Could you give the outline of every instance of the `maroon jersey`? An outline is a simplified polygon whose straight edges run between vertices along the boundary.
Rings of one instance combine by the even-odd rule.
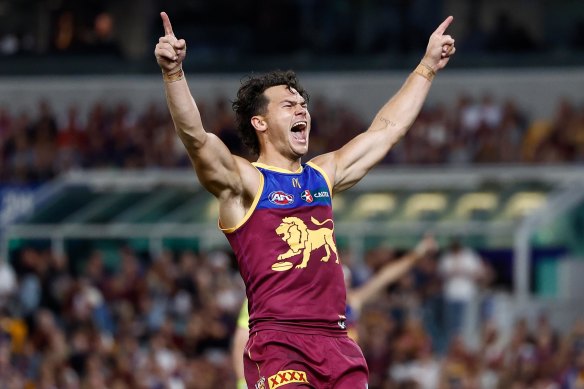
[[[257,163],[253,165],[261,172],[260,187],[250,210],[239,225],[230,229],[223,229],[237,257],[241,274],[245,283],[249,302],[250,324],[251,333],[263,329],[285,330],[303,333],[336,335],[345,336],[345,306],[346,294],[342,268],[338,255],[334,234],[331,186],[326,176],[319,167],[309,162],[302,165],[298,172],[291,172]]]

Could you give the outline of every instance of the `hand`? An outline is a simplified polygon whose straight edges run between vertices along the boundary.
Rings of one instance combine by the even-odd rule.
[[[451,15],[444,20],[432,34],[429,39],[429,41],[425,55],[422,61],[432,68],[435,72],[445,67],[451,56],[455,53],[456,49],[454,45],[455,41],[450,35],[444,35],[445,31],[454,19]]]
[[[438,251],[438,244],[433,235],[427,234],[416,246],[414,250],[420,257]]]
[[[186,43],[184,39],[178,40],[174,35],[170,21],[167,14],[164,12],[160,13],[162,19],[165,35],[159,38],[159,41],[155,48],[154,52],[157,62],[164,73],[169,74],[179,70],[186,55]]]

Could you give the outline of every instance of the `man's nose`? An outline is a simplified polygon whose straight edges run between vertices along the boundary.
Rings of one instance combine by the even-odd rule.
[[[298,105],[296,109],[295,115],[304,115],[308,113],[307,107],[300,105]]]

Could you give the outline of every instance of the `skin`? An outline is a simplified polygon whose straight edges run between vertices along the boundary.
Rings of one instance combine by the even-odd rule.
[[[237,326],[234,333],[232,341],[231,359],[235,374],[239,382],[243,382],[245,378],[244,373],[244,365],[243,358],[245,347],[249,338],[249,329],[246,327]]]
[[[199,111],[189,89],[186,78],[173,82],[164,82],[168,105],[176,130],[188,153],[195,171],[201,184],[218,199],[220,224],[224,228],[235,227],[244,217],[252,203],[260,183],[259,173],[248,160],[232,155],[216,135],[206,132],[203,127]],[[312,161],[323,169],[331,181],[334,193],[345,190],[356,184],[366,173],[380,161],[411,126],[423,105],[431,86],[431,81],[413,72],[406,80],[398,92],[385,103],[373,120],[368,130],[354,138],[340,149],[315,157]],[[290,171],[297,171],[301,165],[301,159],[308,150],[310,130],[310,116],[305,103],[296,91],[291,91],[283,86],[275,86],[264,91],[269,102],[265,115],[255,115],[250,121],[258,133],[260,148],[258,162]],[[173,74],[180,70],[186,54],[186,41],[175,37],[168,15],[162,11],[161,16],[165,33],[159,40],[154,52],[158,63],[165,74]],[[422,61],[437,72],[445,67],[455,52],[454,39],[444,32],[454,19],[450,15],[432,34]],[[292,133],[292,125],[298,121],[305,121],[307,126],[299,138]]]

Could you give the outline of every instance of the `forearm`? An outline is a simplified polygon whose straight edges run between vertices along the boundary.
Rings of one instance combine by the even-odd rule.
[[[375,293],[387,286],[393,283],[409,271],[420,257],[417,253],[411,252],[394,262],[385,266],[380,272],[372,284],[376,288],[372,291]]]
[[[204,144],[207,135],[203,127],[199,111],[194,99],[191,94],[185,77],[183,75],[181,78],[168,80],[166,76],[164,82],[167,104],[177,133],[189,151],[192,148],[198,148]]]
[[[352,292],[351,296],[349,297],[351,304],[360,306],[365,303],[383,289],[396,281],[411,269],[420,256],[412,251],[397,261],[384,266],[383,268],[360,288]]]
[[[432,82],[431,80],[414,71],[408,77],[400,89],[380,110],[375,117],[368,131],[379,131],[383,133],[383,138],[390,145],[396,142],[411,126],[417,117],[425,101],[430,89]]]
[[[407,79],[399,91],[383,106],[374,119],[368,132],[373,132],[375,135],[369,137],[367,144],[375,153],[368,162],[377,163],[388,152],[391,147],[411,126],[420,112],[429,91],[436,72],[444,68],[455,51],[453,37],[443,34],[453,19],[450,15],[434,32],[431,36],[424,57]]]
[[[233,339],[232,352],[232,360],[233,366],[236,376],[238,380],[244,379],[244,373],[243,356],[246,344],[249,337],[249,329],[237,326]]]
[[[417,116],[431,87],[431,81],[414,71],[408,77],[400,89],[378,112],[368,130],[358,136],[334,153],[335,191],[339,192],[352,186],[359,180],[374,166],[382,160],[392,147],[406,132]]]
[[[431,87],[431,81],[413,71],[408,77],[398,92],[379,110],[368,130],[357,137],[354,141],[349,144],[348,153],[344,153],[347,163],[344,169],[354,170],[354,174],[360,178],[372,167],[379,163],[412,125],[420,111]]]

